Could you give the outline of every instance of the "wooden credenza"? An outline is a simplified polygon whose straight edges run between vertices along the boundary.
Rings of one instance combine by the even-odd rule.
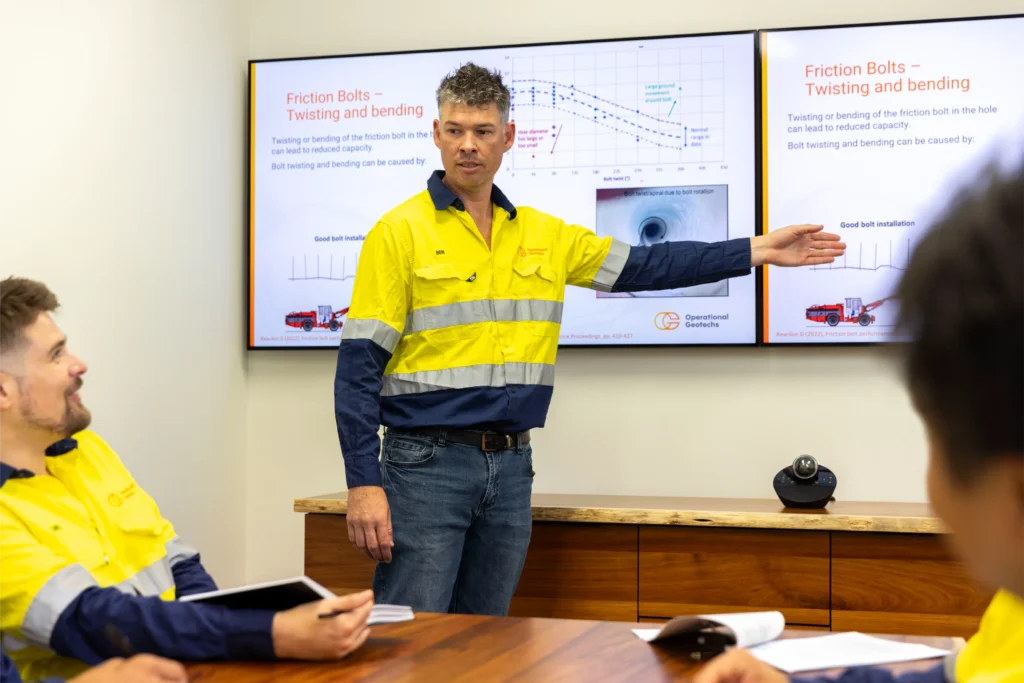
[[[826,510],[791,510],[772,500],[718,499],[537,494],[533,498],[533,534],[524,570],[511,607],[510,615],[643,622],[663,621],[680,614],[773,610],[783,612],[791,628],[970,637],[992,595],[975,589],[963,567],[945,548],[944,531],[925,504],[832,502]],[[294,510],[305,514],[305,573],[336,593],[370,588],[374,564],[347,541],[345,493],[296,500]]]

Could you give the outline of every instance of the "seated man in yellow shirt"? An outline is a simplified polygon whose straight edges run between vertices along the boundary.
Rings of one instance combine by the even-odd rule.
[[[55,676],[67,678],[105,660],[140,652],[181,660],[302,658],[306,659],[340,658],[362,645],[369,632],[366,624],[373,604],[371,591],[313,603],[286,611],[239,610],[175,601],[176,597],[217,589],[201,563],[199,553],[180,538],[149,495],[135,482],[114,451],[88,427],[92,419],[79,394],[87,367],[72,351],[50,314],[59,305],[56,298],[42,283],[11,277],[0,283],[0,593],[0,629],[3,650],[28,682]],[[318,616],[336,610],[344,613],[326,619]]]
[[[918,683],[1024,681],[1024,396],[1024,164],[1011,173],[997,174],[959,196],[914,252],[899,289],[901,327],[911,340],[903,351],[910,394],[925,425],[929,444],[928,491],[932,506],[951,532],[952,545],[976,578],[997,593],[983,616],[979,630],[958,656],[923,673],[908,674],[898,679],[882,668],[853,668],[838,679],[843,683],[882,683],[895,680]],[[787,677],[740,649],[714,659],[696,678],[697,683],[774,683]]]

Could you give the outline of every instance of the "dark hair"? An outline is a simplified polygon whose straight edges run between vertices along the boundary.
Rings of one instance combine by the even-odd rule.
[[[20,343],[24,329],[33,324],[41,313],[54,311],[60,306],[57,297],[42,283],[27,279],[11,276],[0,282],[0,353],[5,353],[13,349]]]
[[[911,338],[905,349],[905,372],[912,399],[933,433],[940,439],[951,471],[958,479],[968,482],[993,458],[1013,454],[1024,456],[1024,163],[1009,173],[990,166],[978,181],[960,192],[914,251],[898,291],[900,306],[899,330]]]
[[[497,106],[503,124],[509,122],[511,97],[510,92],[503,82],[499,72],[490,70],[469,62],[444,78],[436,91],[438,108],[445,103],[464,104],[468,106],[482,106],[493,103]]]

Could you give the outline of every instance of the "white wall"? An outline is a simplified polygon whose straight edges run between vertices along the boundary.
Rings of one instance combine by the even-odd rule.
[[[244,325],[245,23],[234,0],[86,0],[4,0],[0,14],[0,128],[3,132],[3,158],[0,168],[0,277],[16,274],[44,280],[64,304],[60,321],[74,349],[91,365],[82,396],[94,414],[94,428],[118,450],[124,461],[183,536],[202,549],[204,560],[218,581],[227,586],[244,580],[245,508],[245,376]]]
[[[686,495],[771,498],[771,476],[799,453],[809,452],[839,472],[838,497],[848,500],[924,501],[925,446],[921,429],[896,378],[881,361],[881,351],[866,349],[678,349],[560,351],[555,394],[547,428],[535,433],[536,492]],[[628,4],[574,0],[443,6],[411,0],[382,3],[340,3],[329,0],[256,0],[250,3],[249,56],[265,58],[636,36],[708,31],[1005,13],[1021,9],[1018,0],[867,0],[856,2],[728,0],[716,3],[636,0]],[[294,497],[344,490],[344,475],[331,408],[334,353],[314,352],[254,352],[250,354],[248,433],[249,536],[247,566],[250,580],[302,571],[302,516],[290,511]]]

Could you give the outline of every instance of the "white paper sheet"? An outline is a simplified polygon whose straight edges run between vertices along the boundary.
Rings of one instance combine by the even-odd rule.
[[[633,632],[637,637],[646,642],[651,642],[660,633],[660,629],[632,629]]]
[[[851,632],[818,637],[781,640],[766,643],[750,648],[750,653],[772,666],[789,674],[816,670],[893,663],[944,657],[949,651],[919,644],[905,643],[869,636],[859,633]]]

